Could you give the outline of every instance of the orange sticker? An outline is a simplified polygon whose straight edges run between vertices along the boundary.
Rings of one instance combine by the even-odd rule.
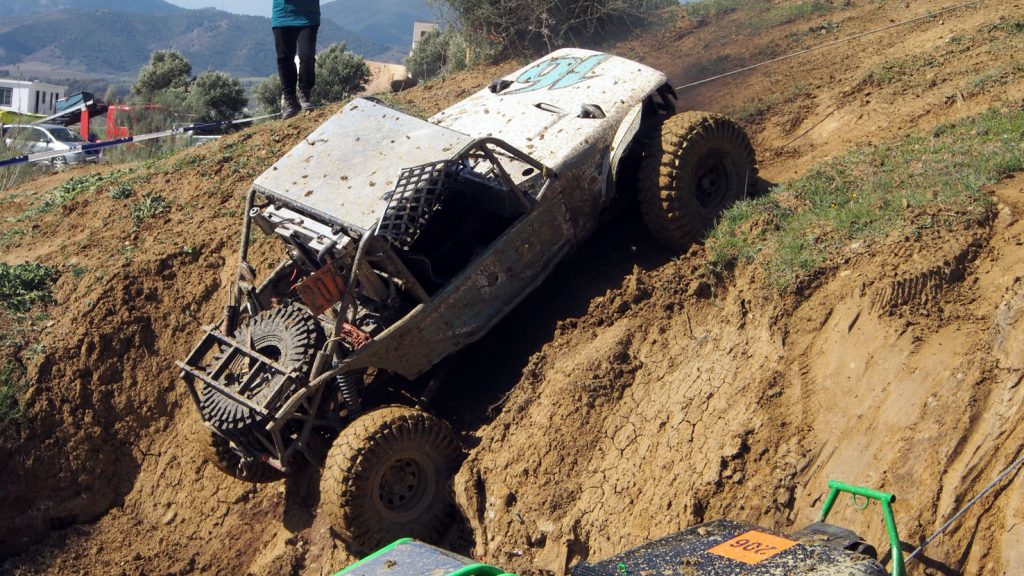
[[[756,531],[750,531],[722,543],[708,550],[708,552],[717,555],[751,565],[764,561],[796,545],[798,542]]]

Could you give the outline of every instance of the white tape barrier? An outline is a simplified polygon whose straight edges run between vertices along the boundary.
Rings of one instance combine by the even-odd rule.
[[[204,130],[237,124],[248,123],[280,116],[280,114],[273,114],[243,119],[190,125],[185,127],[94,143],[84,143],[72,146],[68,149],[59,151],[49,151],[19,156],[4,160],[0,160],[0,168],[26,163],[45,161],[71,154],[89,152],[126,144],[162,138],[200,130]]]

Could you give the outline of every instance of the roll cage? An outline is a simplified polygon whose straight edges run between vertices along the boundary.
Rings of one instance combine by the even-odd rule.
[[[362,410],[360,386],[345,374],[348,360],[388,326],[380,325],[370,331],[357,315],[362,297],[387,298],[389,292],[398,292],[415,306],[426,304],[446,282],[435,275],[437,264],[463,269],[514,222],[531,211],[557,174],[550,168],[497,137],[475,139],[448,159],[404,169],[393,190],[386,195],[387,205],[374,227],[368,230],[347,223],[286,196],[253,187],[247,196],[239,257],[239,272],[221,323],[204,327],[205,335],[184,361],[177,363],[193,401],[199,410],[201,385],[258,415],[261,430],[245,433],[259,442],[229,436],[245,458],[265,462],[286,473],[297,452],[314,461],[309,445],[312,434],[334,435]],[[244,313],[251,316],[283,300],[303,302],[327,329],[326,345],[319,351],[308,374],[297,373],[252,349],[252,344],[232,338]],[[279,235],[289,246],[291,257],[283,261],[259,285],[249,255],[253,223],[269,234]],[[485,220],[484,231],[473,237],[485,244],[452,256],[444,254],[444,231],[433,222],[462,218],[468,225]],[[288,219],[268,219],[269,208],[288,211],[330,230],[332,236],[321,235],[318,251],[296,239],[296,230],[281,232]],[[225,373],[241,357],[250,368],[245,381],[232,389],[222,384]],[[256,400],[245,395],[259,377],[276,383],[276,389]],[[337,382],[337,393],[325,394],[327,386]],[[225,433],[207,424],[216,434]],[[341,396],[337,402],[327,396]]]

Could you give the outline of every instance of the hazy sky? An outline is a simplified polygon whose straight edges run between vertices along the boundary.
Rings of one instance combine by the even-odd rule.
[[[249,14],[270,17],[272,1],[270,0],[166,0],[170,3],[187,8],[198,8],[211,7],[230,12],[241,14]]]

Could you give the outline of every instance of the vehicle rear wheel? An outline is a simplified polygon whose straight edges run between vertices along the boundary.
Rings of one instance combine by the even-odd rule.
[[[419,410],[403,407],[387,407],[364,414],[349,425],[335,441],[327,457],[324,478],[328,481],[321,491],[325,512],[333,529],[354,553],[369,552],[400,537],[412,537],[427,541],[436,541],[452,521],[454,510],[450,488],[451,480],[457,469],[462,450],[454,433],[444,421]]]
[[[669,118],[662,124],[660,136],[652,138],[647,148],[641,165],[638,198],[644,221],[655,237],[668,246],[680,251],[701,240],[723,211],[736,201],[754,193],[757,180],[757,168],[754,150],[746,133],[733,120],[721,115],[702,112],[687,112]]]

